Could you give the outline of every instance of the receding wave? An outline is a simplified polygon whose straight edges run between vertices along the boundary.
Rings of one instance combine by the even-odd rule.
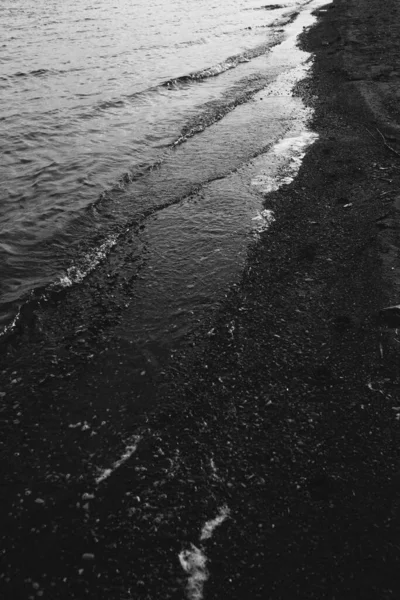
[[[235,88],[233,98],[232,91],[228,91],[222,99],[209,102],[204,106],[204,109],[182,128],[180,136],[171,144],[172,148],[178,146],[199,133],[203,132],[207,128],[224,118],[229,112],[233,111],[236,107],[249,101],[254,95],[265,87],[269,81],[266,77],[260,76],[253,76],[251,79],[247,78],[238,83]]]

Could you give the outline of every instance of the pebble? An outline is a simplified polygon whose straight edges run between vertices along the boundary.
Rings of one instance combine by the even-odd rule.
[[[82,497],[82,500],[90,500],[95,498],[95,495],[93,494],[88,493],[84,493]]]
[[[82,556],[82,560],[89,561],[93,561],[95,559],[95,555],[91,553],[84,553]]]

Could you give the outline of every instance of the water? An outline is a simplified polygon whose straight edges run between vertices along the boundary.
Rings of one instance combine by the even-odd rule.
[[[4,0],[0,9],[0,150],[2,158],[0,165],[0,327],[9,324],[22,304],[34,290],[80,282],[108,256],[111,249],[120,245],[119,255],[125,255],[123,238],[132,227],[145,222],[146,247],[165,244],[167,240],[180,239],[175,255],[189,256],[199,237],[221,251],[221,239],[228,238],[232,253],[245,256],[245,244],[238,250],[239,239],[258,227],[256,207],[261,208],[260,196],[243,188],[252,178],[237,176],[241,168],[292,130],[298,137],[307,118],[299,100],[289,99],[290,92],[273,91],[274,82],[289,71],[297,78],[296,68],[303,59],[294,50],[294,40],[284,49],[296,12],[307,14],[309,1],[289,0],[280,7],[270,0],[229,0],[225,2],[177,0],[101,0],[94,2],[69,0],[64,3]],[[243,207],[230,222],[225,216],[231,212],[230,202]],[[155,301],[136,294],[137,303],[150,304]],[[223,260],[214,264],[216,271],[225,269]],[[192,283],[181,277],[181,285],[187,289]],[[159,272],[157,286],[168,277]],[[213,208],[218,222],[209,222]],[[194,252],[191,268],[200,260]],[[187,204],[181,199],[198,197]],[[206,281],[209,275],[206,269],[201,278]],[[170,296],[177,297],[175,281],[173,291]]]

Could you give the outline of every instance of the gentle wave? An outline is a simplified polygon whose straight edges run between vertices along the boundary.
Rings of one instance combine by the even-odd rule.
[[[274,46],[280,42],[280,36],[276,35],[267,42],[252,49],[247,50],[240,54],[232,56],[219,63],[192,73],[182,75],[165,81],[155,86],[143,89],[128,95],[117,98],[99,102],[88,111],[79,114],[79,119],[88,119],[95,118],[99,112],[106,110],[123,107],[127,101],[133,103],[140,99],[159,93],[163,89],[168,89],[187,86],[189,84],[195,84],[214,77],[221,75],[226,72],[252,60],[271,50]]]
[[[238,67],[240,64],[245,63],[261,55],[278,43],[278,40],[270,40],[266,43],[237,55],[232,56],[217,64],[192,73],[167,80],[160,85],[163,87],[170,87],[191,82],[196,82],[217,76],[231,69]]]

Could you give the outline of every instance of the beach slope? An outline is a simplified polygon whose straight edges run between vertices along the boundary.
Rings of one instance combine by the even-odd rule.
[[[302,35],[301,44],[315,55],[311,76],[297,87],[297,92],[315,111],[311,128],[320,136],[306,156],[295,182],[265,196],[265,208],[274,211],[276,220],[251,249],[242,279],[228,294],[213,323],[192,337],[159,382],[157,408],[143,419],[106,470],[67,481],[27,481],[11,454],[4,453],[1,523],[3,553],[0,584],[5,598],[43,597],[118,599],[138,598],[241,599],[379,599],[400,597],[400,519],[400,399],[398,311],[384,309],[400,302],[398,253],[400,196],[400,116],[398,110],[400,66],[400,6],[393,0],[336,0],[318,12],[318,24]],[[66,405],[67,393],[57,398],[57,383],[51,384],[53,402]],[[66,462],[61,451],[48,459],[56,466]],[[42,400],[35,408],[44,423],[47,409]],[[26,427],[25,443],[29,445],[31,431]],[[5,435],[13,438],[11,423]],[[15,393],[7,388],[7,401]],[[72,430],[70,454],[74,453]]]

